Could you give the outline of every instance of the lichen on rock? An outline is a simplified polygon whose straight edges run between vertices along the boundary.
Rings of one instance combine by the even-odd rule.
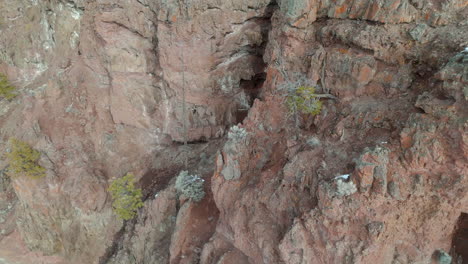
[[[0,6],[0,70],[16,88],[17,99],[9,100],[0,94],[0,152],[7,154],[10,147],[4,140],[15,137],[28,141],[29,163],[45,168],[47,176],[35,181],[25,177],[11,177],[0,183],[0,252],[7,263],[88,263],[92,264],[165,263],[287,263],[430,263],[436,251],[450,252],[453,263],[467,250],[454,248],[464,239],[459,218],[467,212],[467,176],[468,137],[466,133],[467,86],[467,44],[466,1],[403,0],[399,1],[367,0],[333,1],[318,0],[148,1],[83,1],[3,0]],[[128,221],[120,221],[112,210],[112,198],[107,190],[111,177],[130,171],[138,175],[141,200]],[[299,114],[293,124],[286,100],[290,94],[290,104]],[[0,172],[8,171],[8,159],[0,159]],[[183,173],[185,181],[176,178],[183,170],[197,173]]]

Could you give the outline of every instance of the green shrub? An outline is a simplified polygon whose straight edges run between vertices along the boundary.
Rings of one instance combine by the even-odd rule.
[[[175,185],[176,190],[181,193],[188,198],[197,202],[201,201],[205,195],[203,184],[204,186],[204,180],[197,175],[189,175],[188,171],[181,171],[177,177]]]
[[[118,179],[113,180],[108,190],[112,197],[113,201],[112,205],[115,213],[123,220],[129,220],[135,217],[137,213],[138,208],[143,207],[142,196],[142,192],[140,188],[135,188],[135,178],[133,174],[129,173],[123,177]]]
[[[11,85],[8,81],[7,77],[3,74],[0,73],[0,97],[2,97],[9,100],[14,98],[17,95],[13,92],[15,91],[15,87]]]
[[[31,148],[26,142],[21,141],[11,137],[10,141],[11,151],[5,155],[9,161],[9,176],[18,176],[23,175],[32,178],[40,178],[45,176],[46,169],[37,164],[40,157],[40,152]]]
[[[317,96],[315,92],[315,88],[310,86],[301,86],[296,89],[288,93],[286,101],[286,104],[291,113],[296,113],[301,112],[299,113],[307,114],[316,115],[320,113],[322,107],[322,103]]]

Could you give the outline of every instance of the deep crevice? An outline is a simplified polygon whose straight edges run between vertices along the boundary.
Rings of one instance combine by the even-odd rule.
[[[154,194],[160,191],[165,189],[169,184],[172,178],[181,170],[180,166],[175,166],[173,167],[167,168],[151,169],[146,172],[140,179],[139,183],[142,188],[143,192],[143,200],[151,199]]]
[[[272,23],[271,19],[275,11],[278,7],[276,1],[272,1],[265,10],[265,13],[263,17],[255,17],[248,20],[253,21],[261,26],[262,42],[260,45],[250,47],[250,53],[254,55],[258,58],[258,64],[254,66],[254,70],[255,74],[249,79],[240,79],[239,86],[241,90],[246,96],[248,102],[243,102],[243,106],[238,108],[236,114],[236,123],[242,123],[247,116],[250,109],[253,105],[254,99],[262,99],[262,95],[263,85],[266,79],[266,71],[267,65],[263,59],[268,42],[270,32],[272,28]]]
[[[114,236],[113,242],[111,246],[107,248],[104,254],[104,255],[99,258],[99,264],[105,264],[114,256],[117,251],[118,253],[119,246],[121,246],[123,241],[127,223],[122,226],[122,227]]]
[[[247,117],[249,109],[253,106],[254,99],[261,99],[261,93],[264,81],[266,80],[266,72],[260,72],[255,75],[249,80],[241,79],[239,86],[247,96],[249,108],[238,108],[236,115],[236,123],[240,123]],[[267,66],[265,64],[264,68]]]
[[[209,139],[208,139],[203,136],[199,139],[190,141],[187,141],[187,144],[190,145],[205,144],[209,142]],[[177,146],[185,145],[185,143],[183,142],[172,140],[174,141],[172,141],[174,145],[179,145]]]
[[[468,263],[468,213],[461,213],[456,226],[453,237],[452,244],[451,254],[453,258],[453,263]]]

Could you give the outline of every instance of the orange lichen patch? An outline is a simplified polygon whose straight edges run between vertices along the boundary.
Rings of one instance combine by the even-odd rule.
[[[15,189],[16,193],[21,193],[23,190],[24,189],[20,186],[16,184],[13,184],[13,188]]]
[[[177,20],[177,16],[175,15],[173,15],[170,20],[172,22],[176,22]]]
[[[335,12],[335,16],[337,16],[343,14],[347,9],[347,5],[343,5],[341,6],[337,8],[336,8]]]
[[[302,17],[300,18],[293,23],[293,26],[300,28],[302,28],[306,26],[307,26],[308,20],[306,17]]]
[[[369,66],[365,66],[363,67],[362,67],[359,73],[358,78],[357,78],[359,82],[366,82],[370,81],[372,72],[372,70]]]
[[[387,74],[383,77],[383,81],[387,83],[392,81],[393,79],[393,75],[389,74]]]
[[[257,153],[255,156],[255,160],[256,159],[260,160],[262,156],[262,154],[261,153]]]
[[[337,50],[339,51],[338,52],[342,53],[343,54],[349,54],[350,53],[349,49],[341,48]]]

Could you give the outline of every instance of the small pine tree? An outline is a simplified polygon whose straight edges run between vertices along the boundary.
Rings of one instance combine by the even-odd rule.
[[[301,86],[291,92],[287,96],[286,105],[287,105],[291,113],[295,113],[300,112],[304,114],[308,114],[315,115],[319,114],[322,108],[322,103],[317,96],[315,92],[315,88],[310,86]]]
[[[23,175],[32,178],[40,178],[45,176],[46,169],[39,165],[37,163],[41,155],[39,151],[33,149],[25,142],[18,140],[12,137],[10,140],[11,151],[5,155],[9,161],[9,176],[16,176]]]
[[[2,97],[8,100],[12,99],[17,96],[16,95],[14,92],[16,88],[9,83],[7,78],[6,75],[2,74],[0,74],[0,97]]]
[[[176,190],[178,191],[188,198],[197,202],[201,201],[204,198],[205,194],[203,186],[205,181],[197,175],[189,175],[188,171],[181,171],[177,177],[175,185]]]
[[[135,217],[137,213],[137,210],[143,206],[142,196],[142,192],[140,188],[135,188],[135,178],[133,174],[129,173],[123,177],[118,179],[113,180],[108,190],[110,193],[113,200],[112,204],[114,211],[121,219],[125,220],[129,220]]]

